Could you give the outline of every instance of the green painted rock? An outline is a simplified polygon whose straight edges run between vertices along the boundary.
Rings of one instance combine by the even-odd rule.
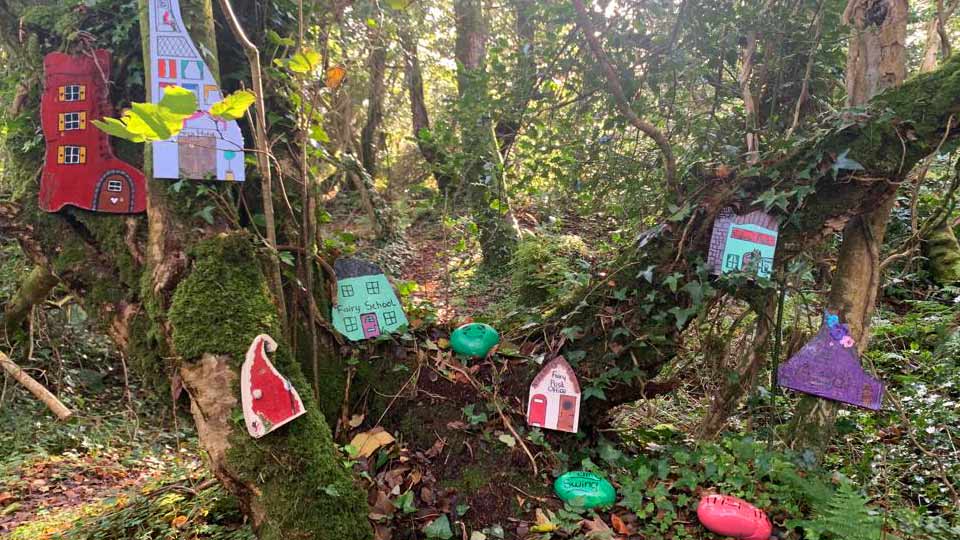
[[[469,323],[459,327],[452,332],[450,339],[450,344],[454,351],[459,354],[472,357],[482,357],[486,356],[490,349],[499,343],[499,334],[494,328],[486,324],[480,323]]]
[[[616,502],[616,491],[609,481],[593,473],[582,471],[570,471],[558,477],[554,483],[554,491],[561,500],[574,506],[590,509],[590,508],[610,506]]]

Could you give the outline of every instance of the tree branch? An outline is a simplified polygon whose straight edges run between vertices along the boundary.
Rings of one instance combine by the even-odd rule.
[[[676,164],[671,146],[665,135],[651,123],[639,117],[632,109],[626,97],[619,79],[597,37],[595,29],[582,0],[571,0],[577,12],[577,20],[580,27],[596,60],[603,71],[607,80],[608,89],[614,97],[619,110],[633,126],[655,141],[663,155],[664,161],[665,180],[669,190],[674,191],[678,188],[676,178]]]

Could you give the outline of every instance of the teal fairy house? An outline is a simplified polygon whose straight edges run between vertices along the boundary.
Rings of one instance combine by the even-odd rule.
[[[333,264],[337,279],[337,298],[332,310],[332,319],[335,329],[353,342],[377,337],[383,334],[390,333],[408,325],[408,321],[403,312],[400,302],[387,278],[378,266],[367,261],[351,258],[340,258]]]

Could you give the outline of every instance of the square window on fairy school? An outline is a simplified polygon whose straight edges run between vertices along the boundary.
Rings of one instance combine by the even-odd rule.
[[[367,281],[366,284],[366,290],[368,294],[380,294],[380,284],[375,281]]]
[[[341,288],[341,296],[344,297],[352,297],[354,294],[354,289],[352,285],[342,285]]]
[[[357,321],[355,317],[344,317],[345,332],[353,332],[358,330],[358,326]]]
[[[388,311],[383,313],[383,316],[385,324],[397,324],[397,319],[396,315],[394,311]]]

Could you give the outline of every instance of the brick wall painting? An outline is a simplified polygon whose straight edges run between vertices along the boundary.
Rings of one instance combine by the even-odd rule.
[[[732,208],[723,208],[715,220],[707,260],[713,274],[718,274],[737,271],[746,271],[755,273],[758,277],[769,278],[771,274],[778,235],[778,223],[776,219],[765,212],[756,211],[743,215],[736,215]]]

